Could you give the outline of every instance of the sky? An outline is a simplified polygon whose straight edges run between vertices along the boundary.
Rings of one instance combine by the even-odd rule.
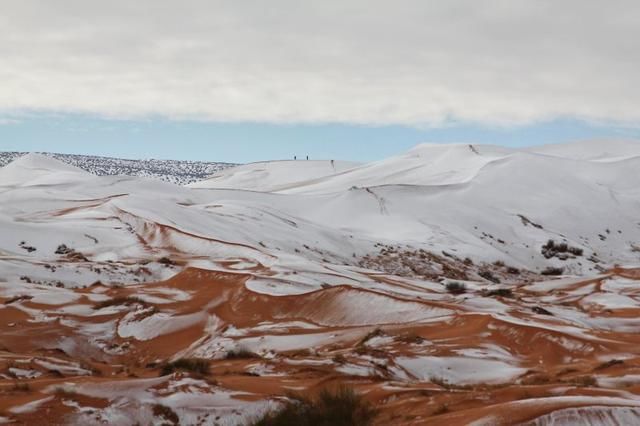
[[[446,1],[418,0],[384,1],[377,0],[271,1],[153,0],[94,2],[83,0],[20,0],[5,3],[0,21],[0,150],[70,152],[136,158],[166,158],[241,162],[302,156],[368,161],[399,153],[421,142],[476,142],[518,146],[592,139],[640,139],[640,50],[640,1],[547,0],[450,0]]]

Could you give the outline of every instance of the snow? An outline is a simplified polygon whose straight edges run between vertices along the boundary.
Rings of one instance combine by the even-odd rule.
[[[135,318],[143,312],[141,311],[134,311],[127,314],[120,322],[118,326],[118,336],[125,338],[131,337],[143,341],[152,339],[161,335],[173,333],[190,327],[199,323],[205,323],[207,317],[205,312],[197,312],[192,314],[177,316],[173,316],[166,313],[156,313],[139,320]]]
[[[96,415],[111,423],[116,419],[122,424],[135,423],[134,419],[145,424],[150,424],[152,420],[150,404],[160,404],[170,408],[179,416],[180,424],[227,425],[244,425],[251,419],[257,418],[266,411],[275,409],[277,404],[269,400],[249,402],[240,398],[252,394],[230,391],[213,386],[203,381],[188,378],[174,379],[171,375],[162,378],[133,380],[126,382],[103,382],[99,384],[78,385],[73,388],[77,393],[98,398],[106,398],[116,403],[103,410],[94,410],[90,417],[81,416],[76,419],[75,424],[94,424]],[[93,423],[86,423],[80,420],[86,420]]]
[[[623,388],[633,386],[640,384],[640,374],[626,374],[623,376],[618,377],[608,376],[597,376],[597,381],[599,386],[611,388]]]
[[[52,261],[57,245],[64,243],[95,261],[116,265],[126,259],[148,257],[147,250],[135,236],[141,234],[160,258],[167,247],[190,254],[192,264],[214,269],[217,260],[236,259],[232,268],[272,267],[279,271],[297,271],[298,291],[307,292],[328,281],[331,285],[346,283],[330,270],[319,280],[317,265],[327,260],[339,266],[372,252],[376,243],[400,244],[437,252],[461,253],[477,261],[492,262],[499,259],[511,265],[536,270],[558,265],[577,275],[593,273],[594,265],[585,258],[596,252],[603,263],[630,263],[636,260],[628,242],[640,240],[640,231],[633,212],[640,210],[640,180],[635,159],[608,162],[579,160],[490,146],[461,144],[457,145],[422,145],[400,156],[367,165],[345,165],[336,161],[337,173],[327,175],[327,161],[288,161],[241,167],[250,171],[269,166],[269,179],[253,178],[253,189],[262,182],[280,186],[277,193],[253,192],[232,184],[231,173],[225,181],[230,189],[196,190],[130,177],[94,176],[45,156],[29,155],[1,169],[2,185],[12,181],[21,188],[0,190],[0,252],[13,256],[12,279],[26,275],[15,259]],[[42,268],[34,279],[61,280],[65,286],[89,285],[93,282],[132,282],[134,271],[89,273],[78,276],[55,274]],[[564,261],[542,257],[539,247],[549,239],[562,240],[561,233],[571,245],[585,249],[585,256]],[[153,275],[136,277],[142,281],[168,277],[172,268],[153,267]],[[30,254],[18,246],[22,240],[38,249]],[[540,225],[542,229],[524,224],[519,214]],[[575,205],[588,209],[589,215],[582,215]],[[348,279],[362,279],[352,272]],[[513,197],[524,192],[528,197]]]
[[[5,167],[0,168],[0,186],[55,185],[74,181],[79,179],[86,178],[86,173],[80,169],[57,161],[43,155],[31,153],[17,159]]]
[[[446,309],[406,300],[398,299],[379,293],[348,288],[344,289],[340,288],[329,292],[315,293],[309,297],[306,303],[302,303],[287,312],[282,314],[282,318],[292,318],[303,317],[322,325],[329,326],[352,326],[409,322],[419,322],[449,315],[454,312]]]
[[[53,399],[52,395],[51,397],[48,397],[29,402],[20,406],[14,407],[8,410],[10,412],[14,414],[21,414],[33,412],[37,410],[41,405]]]
[[[45,359],[35,359],[34,363],[48,370],[53,371],[58,371],[63,374],[68,375],[74,375],[87,376],[91,375],[91,372],[81,367],[77,364],[67,362],[62,360],[51,358]]]
[[[354,376],[369,377],[375,375],[375,371],[371,367],[354,364],[346,364],[338,366],[334,369],[342,374]]]
[[[481,358],[461,357],[449,357],[421,356],[412,358],[406,357],[396,358],[396,363],[419,380],[428,380],[437,379],[452,384],[462,385],[469,384],[496,384],[509,382],[527,371],[527,369],[514,366],[502,361]]]
[[[68,290],[27,284],[16,284],[0,283],[0,294],[2,297],[9,298],[23,296],[28,296],[32,298],[28,302],[49,305],[61,305],[70,303],[78,300],[80,296]]]
[[[359,163],[341,161],[319,160],[293,160],[289,161],[280,161],[258,162],[226,169],[205,180],[188,185],[193,188],[206,189],[236,189],[267,192],[272,192],[295,187],[320,178],[341,173],[360,165]]]
[[[619,294],[611,293],[605,293],[601,294],[592,294],[583,298],[581,301],[582,304],[596,304],[606,309],[613,309],[636,308],[640,305],[639,301],[631,297]]]
[[[570,143],[545,145],[530,148],[531,152],[578,160],[601,161],[617,161],[640,156],[640,144],[636,141],[614,140],[590,140]]]
[[[29,379],[36,378],[42,375],[43,374],[38,371],[34,370],[28,370],[12,367],[11,367],[7,370],[16,377],[19,378],[25,378]]]
[[[570,408],[561,409],[537,418],[530,422],[524,423],[523,426],[571,426],[579,424],[586,426],[615,426],[640,424],[640,408],[636,407],[619,407],[597,406],[586,407]]]

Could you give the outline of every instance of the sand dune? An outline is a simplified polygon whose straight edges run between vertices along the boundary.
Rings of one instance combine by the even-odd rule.
[[[621,142],[603,151],[593,144],[518,150],[476,145],[422,145],[401,156],[368,165],[338,164],[330,171],[326,162],[287,162],[246,165],[189,188],[139,178],[90,175],[47,157],[28,154],[0,171],[0,423],[47,424],[145,424],[176,419],[182,424],[249,424],[265,412],[276,409],[291,391],[311,393],[343,384],[351,386],[379,409],[375,424],[530,425],[587,424],[624,425],[638,423],[640,383],[640,234],[636,145]],[[210,372],[170,366],[171,361],[202,358]]]

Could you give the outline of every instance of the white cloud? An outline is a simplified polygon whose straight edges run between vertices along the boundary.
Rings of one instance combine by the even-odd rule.
[[[272,1],[138,0],[134,1],[40,0],[3,1],[0,28],[0,111],[25,111],[86,112],[119,117],[160,116],[224,121],[390,123],[418,125],[460,120],[494,124],[522,123],[562,117],[640,124],[640,50],[640,1],[545,0],[463,1],[459,0],[337,1]]]

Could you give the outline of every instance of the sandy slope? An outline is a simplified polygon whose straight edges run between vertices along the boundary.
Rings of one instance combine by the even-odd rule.
[[[186,424],[246,424],[267,410],[274,409],[289,391],[314,392],[327,386],[350,384],[381,409],[377,424],[575,424],[635,424],[640,417],[639,285],[640,228],[636,145],[623,144],[602,152],[593,144],[530,151],[486,146],[420,146],[400,157],[327,173],[327,164],[312,161],[306,170],[296,162],[275,163],[265,176],[259,164],[230,172],[218,181],[242,189],[186,188],[138,178],[93,176],[40,155],[29,155],[0,170],[0,422],[41,424],[45,412],[48,424],[127,424],[161,422],[160,404]],[[183,372],[161,375],[162,364],[185,356],[208,359],[211,375]],[[465,282],[466,292],[456,295],[447,291],[447,283]],[[540,273],[550,267],[562,268],[566,277],[545,277]],[[253,356],[228,359],[239,348]],[[549,239],[556,240],[553,250],[542,249]],[[564,241],[577,253],[556,248]]]

